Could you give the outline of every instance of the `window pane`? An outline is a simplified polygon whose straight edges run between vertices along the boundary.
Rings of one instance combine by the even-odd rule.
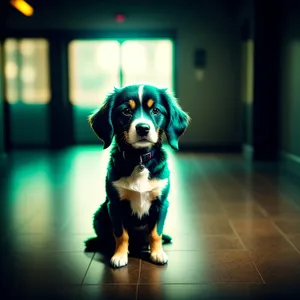
[[[114,86],[119,87],[120,81],[119,77],[120,71],[120,44],[116,41],[72,41],[69,46],[69,80],[70,101],[74,104],[88,106],[98,106],[105,98],[108,92],[112,90]]]
[[[143,83],[147,83],[162,87],[170,88],[168,89],[173,92],[173,45],[171,40],[137,40],[133,41],[127,41],[122,44],[122,59],[123,81],[123,85]]]
[[[13,103],[17,102],[19,98],[19,90],[18,79],[19,67],[17,62],[17,58],[18,46],[17,40],[13,39],[7,39],[4,44],[5,60],[5,71],[6,93],[6,98],[8,102]]]
[[[5,68],[6,92],[6,98],[9,103],[14,103],[18,101],[21,101],[25,103],[47,103],[50,99],[48,48],[49,48],[48,41],[44,39],[23,39],[19,40],[13,39],[7,39],[4,44],[5,58]]]

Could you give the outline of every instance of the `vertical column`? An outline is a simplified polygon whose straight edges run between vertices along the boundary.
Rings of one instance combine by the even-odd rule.
[[[50,123],[50,143],[52,148],[56,149],[65,147],[74,143],[74,130],[72,106],[68,98],[68,54],[67,43],[57,34],[53,34],[50,39],[50,73],[51,91],[52,97],[49,105]]]
[[[6,130],[6,125],[8,122],[5,112],[7,109],[4,99],[4,41],[6,34],[6,19],[8,8],[8,1],[0,1],[0,42],[1,46],[0,53],[0,157],[7,150],[7,146],[6,139],[7,141]]]
[[[279,60],[280,22],[280,0],[255,0],[255,24],[254,83],[254,99],[252,107],[252,132],[253,160],[277,160],[279,144],[279,88],[280,64]]]

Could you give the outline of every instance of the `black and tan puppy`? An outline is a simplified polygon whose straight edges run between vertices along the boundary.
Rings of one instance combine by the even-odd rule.
[[[115,251],[111,259],[111,266],[116,267],[124,267],[128,262],[129,241],[138,231],[140,236],[145,236],[150,246],[150,257],[153,262],[159,264],[167,264],[168,258],[162,247],[162,235],[169,204],[168,197],[170,186],[166,152],[162,146],[162,137],[164,132],[168,142],[172,148],[178,149],[178,140],[187,128],[189,121],[189,117],[179,106],[175,98],[168,94],[166,89],[161,89],[148,85],[132,85],[119,89],[115,89],[106,99],[100,109],[90,116],[89,121],[91,126],[97,135],[104,143],[104,149],[110,146],[114,138],[106,179],[106,199],[94,216],[94,227],[99,240],[105,243],[112,237],[115,241]]]

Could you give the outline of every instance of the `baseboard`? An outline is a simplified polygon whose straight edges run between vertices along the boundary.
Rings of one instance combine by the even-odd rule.
[[[253,160],[253,156],[254,152],[253,146],[248,144],[243,144],[242,149],[243,157],[247,160]]]
[[[281,152],[280,154],[281,166],[284,170],[289,172],[300,177],[300,157],[290,153],[285,152]]]

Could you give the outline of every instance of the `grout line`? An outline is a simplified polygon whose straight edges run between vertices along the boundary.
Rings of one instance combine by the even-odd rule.
[[[237,232],[232,223],[230,219],[229,221],[228,221],[232,229],[236,235],[239,241],[244,249],[245,250],[248,252],[248,255],[251,260],[251,262],[259,275],[261,279],[263,284],[267,284],[266,283],[263,277],[255,263],[249,254],[249,250],[245,245],[242,240],[240,236]]]
[[[282,236],[292,247],[299,255],[300,253],[300,252],[296,246],[291,242],[287,236],[276,224],[271,218],[270,221],[272,224]]]
[[[229,219],[228,218],[228,222],[232,230],[239,241],[243,248],[243,250],[248,250],[246,246],[244,244],[240,236],[237,232],[233,225],[231,220]]]
[[[259,275],[261,279],[263,284],[265,285],[266,283],[261,273],[255,263],[251,257],[250,256],[251,260],[251,261],[254,267]]]
[[[136,298],[134,299],[138,300],[139,292],[140,277],[141,273],[141,267],[142,261],[140,258],[139,263],[139,271],[138,278],[138,282],[136,286]]]
[[[86,271],[81,282],[80,286],[82,286],[88,272],[92,262],[95,256],[95,251],[91,259]]]
[[[261,205],[262,204],[259,204],[255,199],[254,202],[258,209],[266,219],[270,219],[271,217],[271,215],[267,212],[268,211],[264,209]]]
[[[139,271],[138,280],[138,284],[140,284],[140,280],[141,270],[142,261],[140,258],[139,267]]]
[[[136,295],[135,300],[138,300],[139,292],[139,284],[137,284],[136,287]]]

